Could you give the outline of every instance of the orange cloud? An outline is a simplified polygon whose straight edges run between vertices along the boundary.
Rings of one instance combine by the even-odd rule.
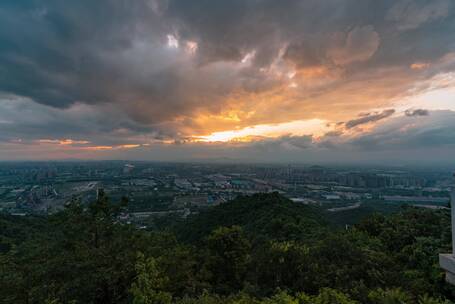
[[[111,146],[89,146],[87,147],[83,147],[79,148],[82,150],[97,151],[106,150],[110,150],[114,148]]]
[[[117,146],[117,148],[126,149],[136,148],[142,146],[139,144],[127,144],[123,145]]]
[[[84,150],[98,151],[103,150],[108,150],[125,149],[129,149],[136,148],[142,146],[139,144],[126,144],[122,145],[110,146],[107,145],[82,147],[81,149]]]
[[[40,139],[35,142],[37,142],[41,144],[51,144],[66,145],[83,144],[87,144],[91,142],[84,140],[83,140],[61,139]]]
[[[107,150],[126,149],[130,149],[137,148],[141,146],[141,144],[133,144],[111,145],[101,145],[87,146],[91,142],[84,140],[60,139],[40,139],[34,142],[44,146],[49,145],[58,147],[59,146],[64,146],[58,149],[65,149],[65,151],[70,150],[79,151],[77,150],[86,151],[100,151]]]
[[[431,65],[428,63],[421,62],[417,62],[410,65],[411,70],[412,69],[415,70],[419,70],[428,68]]]

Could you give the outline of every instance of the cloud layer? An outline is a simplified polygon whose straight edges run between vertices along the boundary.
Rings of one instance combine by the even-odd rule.
[[[44,151],[47,143],[39,140],[73,140],[68,144],[51,146],[57,151],[65,146],[64,156],[70,152],[67,147],[121,147],[117,151],[132,153],[133,145],[145,151],[139,158],[158,157],[151,147],[179,143],[171,149],[214,149],[209,143],[198,143],[194,140],[218,132],[247,129],[259,125],[281,125],[294,121],[319,120],[328,122],[332,129],[327,134],[344,140],[343,144],[356,145],[352,134],[362,132],[378,141],[387,139],[369,133],[372,128],[400,117],[404,120],[414,118],[437,123],[425,109],[412,109],[401,114],[392,108],[396,102],[432,89],[452,85],[440,80],[442,75],[449,75],[455,71],[455,7],[450,0],[394,0],[379,1],[329,0],[325,1],[307,0],[238,0],[226,1],[146,0],[130,1],[118,0],[82,1],[6,0],[0,4],[0,145],[4,151],[19,151],[22,145],[40,144]],[[318,136],[297,131],[237,146],[231,143],[231,147],[237,149],[264,147],[274,144],[300,148],[308,146],[307,139],[302,142],[292,136]],[[11,152],[2,152],[0,159],[12,159]],[[109,148],[102,157],[114,156]],[[357,134],[358,143],[366,140]]]

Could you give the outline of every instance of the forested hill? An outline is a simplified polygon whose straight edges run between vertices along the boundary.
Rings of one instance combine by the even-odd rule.
[[[294,203],[275,193],[252,195],[218,206],[190,218],[175,229],[178,239],[169,229],[165,232],[140,230],[119,220],[122,204],[112,204],[104,194],[88,206],[73,202],[63,211],[47,217],[32,217],[20,218],[0,214],[0,303],[59,303],[208,304],[447,304],[455,299],[455,289],[444,281],[444,274],[438,265],[438,253],[450,251],[450,216],[447,210],[436,211],[408,208],[397,214],[389,216],[376,215],[347,230],[340,230],[324,224],[324,214],[317,209]]]
[[[207,209],[196,215],[190,217],[176,228],[176,232],[180,239],[187,241],[199,241],[210,234],[216,228],[222,226],[240,226],[250,238],[261,240],[302,240],[312,238],[321,233],[326,222],[322,212],[319,208],[295,203],[277,193],[271,193],[269,194],[255,194],[251,196],[245,196],[239,197],[228,203],[223,204]]]

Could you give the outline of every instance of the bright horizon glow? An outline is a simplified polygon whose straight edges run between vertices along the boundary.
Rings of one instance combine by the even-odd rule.
[[[327,127],[327,121],[320,119],[312,119],[308,120],[298,120],[289,122],[274,124],[263,124],[251,126],[236,130],[231,130],[218,132],[214,132],[209,135],[203,136],[195,136],[195,141],[204,142],[218,142],[241,141],[250,141],[256,137],[269,137],[274,138],[289,135],[293,136],[312,135],[316,137],[321,136],[332,128]]]
[[[408,97],[409,98],[402,99],[397,102],[397,110],[401,110],[403,111],[411,107],[416,108],[422,108],[430,110],[450,110],[455,111],[455,73],[444,73],[446,74],[437,75],[430,83],[430,88],[422,93]]]

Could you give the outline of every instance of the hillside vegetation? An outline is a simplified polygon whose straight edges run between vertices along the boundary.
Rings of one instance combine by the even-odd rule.
[[[208,235],[215,229],[221,226],[229,227],[232,226],[240,226],[247,235],[252,239],[259,239],[263,241],[270,239],[279,240],[302,240],[311,238],[322,232],[323,228],[326,224],[322,211],[315,207],[295,203],[277,193],[272,193],[268,194],[255,194],[251,196],[242,196],[228,203],[219,205],[205,210],[177,226],[175,230],[177,235],[184,241],[196,241],[201,240]]]
[[[210,209],[183,221],[172,223],[164,231],[144,231],[118,221],[118,216],[122,209],[122,204],[112,204],[105,195],[86,207],[74,201],[62,212],[46,217],[21,218],[4,215],[0,216],[0,303],[157,303],[213,303],[304,304],[361,303],[372,304],[415,303],[426,304],[449,303],[455,299],[455,290],[444,281],[444,274],[438,266],[437,253],[450,251],[450,218],[448,212],[407,208],[394,215],[374,215],[347,230],[340,230],[326,224],[325,214],[316,208],[296,204],[275,193],[241,197],[231,202]]]

